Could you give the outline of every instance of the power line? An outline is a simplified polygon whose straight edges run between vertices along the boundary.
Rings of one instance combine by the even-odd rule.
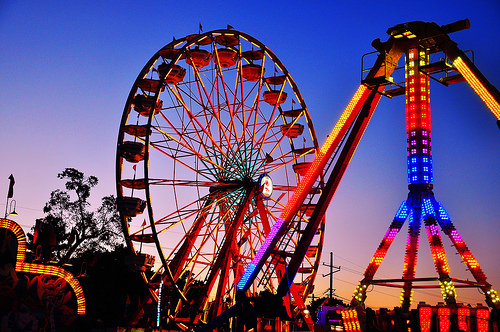
[[[39,212],[43,212],[43,210],[42,209],[38,209],[22,206],[16,206],[16,208],[20,208],[21,209],[35,211]],[[4,206],[7,204],[3,203],[0,203],[0,204]]]

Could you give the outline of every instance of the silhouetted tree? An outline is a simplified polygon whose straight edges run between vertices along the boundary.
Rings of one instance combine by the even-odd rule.
[[[46,216],[36,220],[36,224],[32,229],[33,234],[28,234],[29,242],[33,243],[32,250],[37,255],[41,255],[45,260],[53,258],[61,262],[68,262],[70,258],[82,256],[86,252],[103,252],[112,251],[124,244],[124,240],[114,195],[102,197],[101,205],[95,212],[89,211],[90,205],[88,201],[92,188],[98,184],[98,178],[94,176],[85,177],[84,173],[72,168],[67,168],[56,176],[60,179],[66,180],[65,186],[66,190],[57,189],[51,193],[50,198],[43,210]]]

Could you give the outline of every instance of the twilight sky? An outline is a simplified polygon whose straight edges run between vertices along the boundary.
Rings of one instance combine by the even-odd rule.
[[[91,197],[96,209],[102,196],[115,193],[115,152],[121,115],[129,92],[140,70],[155,52],[173,39],[197,32],[200,22],[205,32],[231,26],[258,39],[273,51],[292,75],[309,109],[321,146],[359,85],[362,55],[375,50],[370,46],[373,39],[388,40],[386,30],[397,24],[412,21],[435,22],[442,25],[469,17],[472,28],[450,35],[462,50],[473,50],[476,65],[493,85],[500,89],[500,3],[496,0],[421,1],[415,2],[369,1],[192,1],[50,1],[24,2],[5,0],[0,3],[0,113],[2,124],[0,150],[3,160],[0,166],[0,193],[5,200],[11,172],[15,178],[14,197],[19,215],[13,218],[28,232],[36,218],[43,217],[42,209],[52,190],[63,187],[64,183],[55,176],[65,168],[73,167],[100,180]],[[500,270],[498,266],[500,247],[500,132],[494,116],[465,82],[447,87],[431,82],[431,97],[435,196],[446,208],[453,222],[495,288],[500,291]],[[328,210],[325,243],[322,261],[329,262],[329,252],[335,252],[335,264],[343,267],[335,276],[336,295],[349,300],[367,265],[401,203],[407,197],[406,166],[405,108],[403,96],[390,100],[383,97]],[[405,224],[376,276],[382,278],[401,278],[407,229]],[[367,304],[372,307],[398,305],[399,290],[378,287],[368,294]],[[427,277],[435,274],[424,230],[421,240],[417,276]],[[447,239],[443,238],[452,270],[451,277],[471,278]],[[458,301],[473,304],[483,301],[483,296],[475,290],[458,291]],[[442,300],[439,291],[415,292],[415,304],[421,299],[433,304]],[[319,296],[328,288],[327,267],[322,267],[317,278],[315,294]],[[4,212],[6,202],[1,199],[0,208]]]

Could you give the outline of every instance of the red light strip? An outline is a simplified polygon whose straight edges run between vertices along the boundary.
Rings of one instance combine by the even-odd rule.
[[[437,224],[434,221],[433,223],[425,226],[427,233],[429,244],[430,244],[431,252],[434,262],[436,268],[439,273],[449,273],[450,271],[446,256],[445,251],[441,238]]]
[[[450,329],[450,317],[451,313],[450,308],[446,307],[439,307],[438,309],[439,327],[439,331],[442,332],[448,332]]]
[[[421,332],[429,332],[431,327],[432,308],[429,306],[423,306],[418,308],[419,312],[420,324]]]
[[[476,317],[477,331],[480,332],[487,332],[489,323],[488,321],[489,319],[489,309],[482,309],[478,308],[476,311]]]
[[[473,271],[479,268],[480,270],[480,267],[477,261],[473,255],[470,251],[462,238],[456,229],[454,229],[449,233],[449,237],[452,239],[453,243],[457,249],[462,259],[469,269],[469,270]],[[477,276],[482,281],[486,277],[482,274]]]
[[[468,322],[470,318],[470,309],[468,308],[462,307],[464,308],[458,308],[458,327],[460,330],[467,331],[468,327]]]

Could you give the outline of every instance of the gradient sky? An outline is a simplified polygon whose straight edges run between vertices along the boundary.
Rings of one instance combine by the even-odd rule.
[[[394,2],[390,1],[217,1],[192,2],[186,1],[22,1],[2,0],[0,4],[0,114],[2,123],[0,150],[3,160],[0,167],[0,196],[6,197],[11,172],[15,178],[14,196],[19,216],[13,218],[28,232],[36,218],[43,217],[42,209],[52,191],[65,185],[56,175],[67,167],[73,167],[100,180],[91,197],[96,209],[102,196],[115,193],[115,153],[120,120],[128,94],[140,70],[155,52],[173,39],[197,32],[200,22],[205,32],[230,25],[260,40],[274,52],[294,78],[309,109],[321,146],[359,85],[362,55],[375,50],[370,46],[373,39],[388,40],[386,30],[397,24],[412,21],[435,22],[442,25],[469,17],[472,28],[451,35],[461,49],[474,51],[476,65],[493,85],[500,89],[500,2],[479,0]],[[452,220],[495,288],[500,291],[500,270],[498,264],[500,249],[500,131],[495,123],[496,119],[465,82],[447,87],[431,82],[431,97],[435,196],[446,208]],[[335,276],[336,294],[349,300],[367,265],[388,227],[399,205],[407,197],[405,108],[403,98],[382,99],[327,213],[327,227],[322,261],[329,262],[329,252],[335,252],[335,264],[343,267]],[[407,226],[391,247],[376,277],[385,278],[401,278]],[[378,287],[368,294],[367,304],[373,307],[398,305],[399,291]],[[417,276],[435,276],[427,240],[422,236]],[[447,239],[443,237],[452,269],[451,277],[471,278]],[[483,296],[475,290],[458,291],[458,301],[466,303],[483,302]],[[322,266],[317,278],[315,294],[320,295],[328,288],[327,268]],[[438,290],[416,293],[414,301],[424,300],[433,304],[442,301]],[[3,199],[0,209],[6,209]]]

